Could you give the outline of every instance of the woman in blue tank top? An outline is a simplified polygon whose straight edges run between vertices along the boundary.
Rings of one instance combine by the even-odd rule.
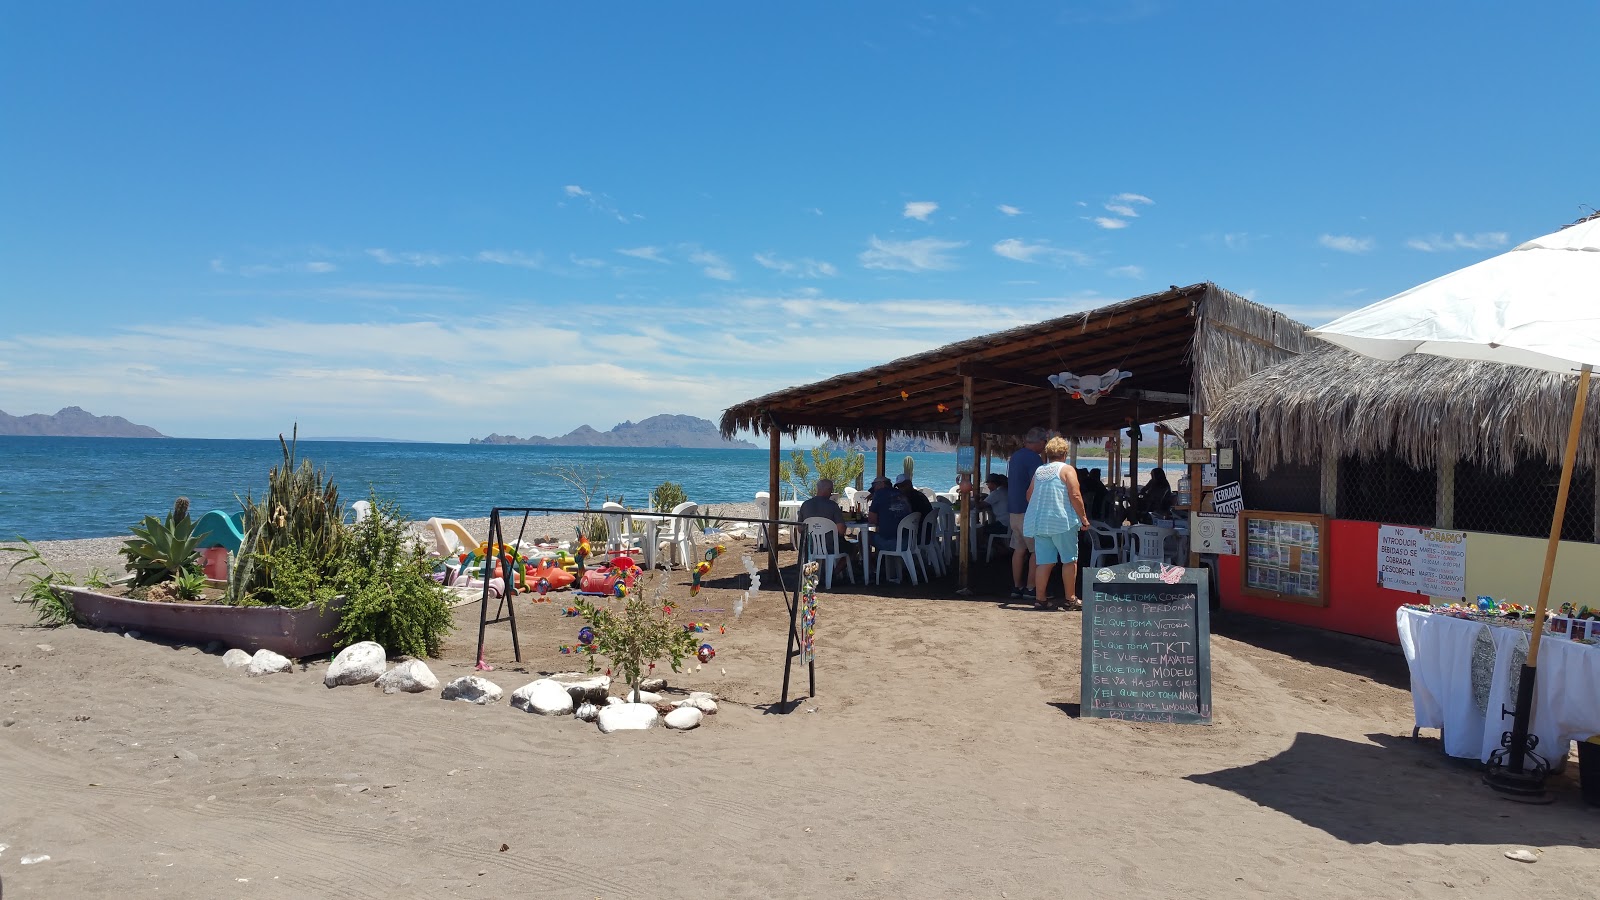
[[[1066,440],[1058,436],[1050,439],[1044,449],[1045,466],[1038,468],[1027,490],[1027,510],[1024,517],[1023,535],[1034,540],[1035,563],[1035,607],[1041,609],[1052,608],[1046,599],[1050,573],[1057,561],[1061,563],[1066,609],[1082,609],[1076,592],[1078,543],[1079,532],[1089,529],[1089,520],[1075,470],[1065,463],[1069,448]]]

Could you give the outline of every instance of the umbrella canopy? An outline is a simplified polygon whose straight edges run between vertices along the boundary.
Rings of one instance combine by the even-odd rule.
[[[1392,360],[1413,352],[1467,360],[1485,360],[1559,372],[1571,372],[1586,364],[1600,366],[1600,218],[1593,218],[1520,245],[1510,251],[1446,275],[1349,314],[1309,333],[1367,356]]]

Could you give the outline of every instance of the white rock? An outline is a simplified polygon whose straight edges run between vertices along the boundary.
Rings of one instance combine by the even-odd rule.
[[[542,715],[565,715],[574,711],[573,700],[565,687],[558,682],[547,678],[541,678],[515,690],[511,696],[511,706],[527,712]]]
[[[716,701],[705,695],[696,695],[692,694],[689,698],[675,702],[674,706],[678,708],[694,708],[707,715],[716,714],[718,707]]]
[[[338,653],[330,664],[324,678],[325,686],[331,688],[336,686],[363,684],[374,682],[384,673],[387,667],[386,652],[380,644],[370,641],[354,643]]]
[[[503,690],[497,685],[480,676],[463,676],[455,679],[444,687],[441,695],[444,700],[458,700],[483,705],[499,702],[503,695]]]
[[[658,713],[652,706],[636,703],[623,703],[600,710],[598,717],[598,727],[601,733],[610,733],[622,730],[646,730],[655,726],[659,717]]]
[[[605,701],[607,706],[618,706],[623,705],[627,702],[621,698],[608,696]]]
[[[587,673],[570,672],[552,675],[549,679],[562,685],[568,692],[576,706],[586,702],[596,704],[603,703],[609,692],[612,680],[609,676],[602,674],[591,675]]]
[[[641,679],[639,689],[643,691],[656,692],[658,693],[665,690],[667,686],[667,682],[665,678],[661,677],[651,677]]]
[[[1520,848],[1504,852],[1506,858],[1516,861],[1528,863],[1535,863],[1540,859],[1535,852]]]
[[[698,727],[701,723],[704,713],[695,707],[684,706],[676,709],[666,715],[665,724],[669,729],[680,730],[690,730]]]
[[[662,698],[661,695],[647,691],[633,692],[631,691],[624,695],[624,702],[651,705],[661,702]]]
[[[48,861],[52,858],[46,854],[23,855],[19,863],[23,865],[32,865]]]
[[[431,691],[439,687],[439,680],[422,661],[413,659],[400,663],[377,679],[374,685],[387,694],[401,692],[418,693]]]
[[[584,702],[575,709],[575,717],[580,720],[586,722],[592,722],[598,719],[600,708],[594,704],[589,702]]]
[[[232,669],[247,668],[252,660],[250,654],[245,651],[238,649],[230,649],[223,655],[222,660],[226,668]]]
[[[270,650],[260,649],[252,656],[248,664],[248,675],[253,676],[262,676],[276,673],[292,671],[293,663],[287,658]]]

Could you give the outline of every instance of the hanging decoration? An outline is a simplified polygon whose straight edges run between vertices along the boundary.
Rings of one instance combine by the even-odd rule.
[[[755,565],[752,558],[749,554],[745,554],[740,557],[742,565],[751,578],[751,586],[735,601],[734,610],[734,616],[736,620],[740,618],[747,602],[754,598],[760,588],[760,571]]]
[[[818,585],[819,564],[813,561],[806,563],[802,584],[800,624],[800,660],[802,665],[810,665],[814,659],[814,637],[816,617],[816,592]]]
[[[1065,391],[1074,399],[1081,399],[1086,405],[1094,405],[1101,396],[1108,394],[1121,381],[1132,376],[1133,372],[1117,369],[1113,369],[1101,375],[1075,375],[1069,371],[1049,376],[1048,380],[1052,385]]]

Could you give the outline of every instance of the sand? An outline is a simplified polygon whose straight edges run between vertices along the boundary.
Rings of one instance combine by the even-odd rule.
[[[436,694],[383,696],[371,687],[323,688],[323,660],[265,679],[237,677],[201,649],[81,629],[37,630],[22,605],[0,602],[0,845],[0,873],[7,897],[905,897],[1593,897],[1600,883],[1600,811],[1581,806],[1572,775],[1555,781],[1556,804],[1529,808],[1497,799],[1469,768],[1444,759],[1434,733],[1413,742],[1404,659],[1386,646],[1240,618],[1220,617],[1213,646],[1216,725],[1149,726],[1077,718],[1080,615],[1001,605],[1001,568],[983,568],[979,599],[956,599],[952,585],[837,590],[820,598],[816,697],[785,716],[768,712],[780,687],[786,614],[776,593],[767,593],[735,622],[731,602],[747,583],[734,555],[719,563],[710,588],[690,603],[681,571],[670,588],[700,619],[728,626],[711,666],[669,677],[673,690],[708,689],[724,696],[720,712],[698,731],[600,735],[592,725],[440,700]],[[509,690],[575,662],[556,651],[578,628],[557,606],[517,600],[524,662],[512,662],[508,627],[490,626],[490,678]],[[455,610],[461,627],[432,669],[444,680],[470,672],[479,610],[475,602]],[[96,544],[59,543],[48,552],[81,571],[93,562]],[[1502,856],[1510,847],[1538,848],[1541,861],[1530,866]],[[40,853],[50,861],[20,867],[22,856]]]

